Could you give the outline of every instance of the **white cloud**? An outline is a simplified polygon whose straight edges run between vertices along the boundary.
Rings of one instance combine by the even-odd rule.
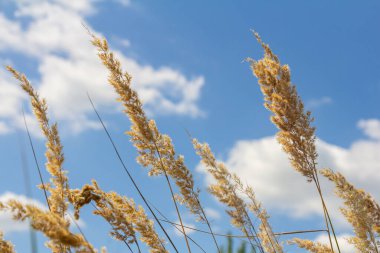
[[[360,120],[358,123],[358,127],[360,127],[367,136],[374,139],[380,140],[380,120],[374,119],[370,119],[366,120]]]
[[[131,44],[130,40],[123,38],[121,38],[114,36],[113,40],[117,43],[126,48],[128,48],[132,45]]]
[[[350,237],[352,235],[346,234],[341,234],[343,235],[338,235],[337,238],[340,250],[345,253],[353,253],[357,252],[354,246],[348,243],[346,239]],[[329,242],[328,235],[323,234],[325,235],[321,235],[316,238],[315,241],[329,245]],[[337,250],[335,245],[334,243],[335,250],[337,253]]]
[[[89,41],[89,36],[82,25],[85,17],[96,12],[94,1],[86,0],[75,1],[51,0],[40,0],[36,1],[28,0],[19,0],[15,13],[16,19],[7,18],[0,10],[0,53],[6,51],[28,56],[38,61],[37,70],[40,76],[32,82],[38,89],[42,96],[46,97],[51,112],[55,119],[68,126],[71,132],[79,132],[88,129],[99,128],[99,124],[88,117],[93,113],[85,92],[90,93],[97,105],[108,112],[116,112],[119,108],[115,101],[116,97],[111,87],[107,83],[107,72],[98,59],[95,50]],[[182,73],[172,68],[163,66],[157,67],[141,64],[134,59],[127,57],[121,51],[115,51],[116,55],[121,59],[124,68],[133,75],[134,86],[138,91],[149,114],[170,114],[189,115],[195,117],[203,114],[197,105],[201,89],[204,83],[204,78],[200,76],[189,78]],[[21,101],[25,98],[19,90],[14,81],[9,81],[9,77],[0,71],[0,96],[2,103],[0,114],[0,119],[3,123],[3,128],[13,126],[20,121],[15,110],[20,107]],[[124,5],[130,1],[123,1]]]
[[[291,167],[287,157],[273,136],[255,140],[242,140],[235,143],[225,160],[226,165],[234,172],[236,172],[245,182],[253,187],[259,200],[272,212],[281,212],[296,217],[308,217],[312,215],[323,215],[319,198],[313,184],[307,183],[305,178],[293,169]],[[340,147],[321,140],[317,140],[317,147],[319,155],[319,168],[328,167],[343,173],[347,178],[351,182],[359,188],[363,188],[370,193],[378,200],[380,199],[380,193],[378,190],[378,184],[380,180],[380,156],[377,154],[380,149],[380,140],[367,139],[354,141],[348,148]],[[348,228],[347,224],[338,209],[341,202],[333,193],[333,184],[321,177],[322,187],[327,204],[335,222],[342,229]],[[210,179],[208,175],[208,183]]]
[[[324,96],[325,97],[323,97],[316,99],[312,99],[306,102],[306,106],[309,108],[315,108],[330,104],[333,102],[332,98]]]
[[[221,214],[216,210],[212,208],[207,207],[205,208],[204,209],[208,219],[210,220],[214,220],[219,219],[221,218]]]

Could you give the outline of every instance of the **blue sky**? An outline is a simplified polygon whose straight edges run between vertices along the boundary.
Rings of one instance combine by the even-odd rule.
[[[186,162],[202,191],[202,200],[213,215],[213,225],[218,232],[240,232],[230,226],[222,205],[218,204],[206,191],[208,178],[203,171],[188,139],[185,129],[202,141],[207,141],[218,157],[255,189],[258,197],[268,209],[275,231],[324,228],[321,212],[315,189],[292,169],[274,139],[276,130],[269,120],[269,114],[262,106],[262,95],[247,63],[242,61],[247,57],[258,59],[264,54],[249,29],[255,29],[279,56],[282,62],[290,65],[293,80],[308,109],[312,110],[317,130],[320,167],[328,166],[344,173],[348,179],[380,199],[378,189],[380,162],[380,79],[378,73],[380,67],[379,2],[374,0],[362,1],[202,1],[183,2],[179,1],[80,0],[71,2],[58,0],[27,0],[0,1],[0,63],[11,64],[20,71],[25,72],[50,105],[52,119],[59,121],[71,186],[79,187],[94,178],[107,190],[114,190],[131,197],[141,203],[117,160],[86,99],[86,90],[90,93],[117,144],[124,159],[146,194],[175,222],[176,216],[162,178],[147,177],[147,171],[135,163],[136,152],[123,132],[129,128],[129,122],[118,104],[114,102],[115,95],[106,82],[106,72],[99,63],[81,22],[85,22],[95,33],[106,36],[115,51],[135,80],[134,86],[144,101],[150,116],[156,120],[161,131],[172,137],[178,153],[185,155]],[[21,119],[21,106],[25,105],[40,165],[44,164],[44,144],[33,120],[27,100],[10,75],[0,69],[0,159],[1,163],[0,200],[16,194],[20,199],[25,193],[20,154],[25,152],[33,186],[39,183]],[[90,214],[91,210],[86,208],[81,223],[86,234],[96,247],[107,246],[110,252],[123,252],[123,245],[107,237],[108,226],[101,219]],[[28,235],[25,225],[10,223],[8,215],[0,215],[0,227],[16,245],[19,252],[29,252]],[[339,201],[333,195],[331,185],[325,182],[327,199],[331,206],[339,235],[343,237],[351,233],[350,228],[338,214]],[[210,239],[201,234],[190,233],[209,252],[215,252]],[[187,224],[202,228],[186,210],[182,209]],[[184,243],[168,224],[168,229],[184,251]],[[42,192],[34,188],[33,197],[43,203]],[[307,238],[325,240],[325,235],[311,234]],[[44,238],[39,236],[40,252],[47,252],[42,245]],[[292,247],[287,247],[287,251],[298,252]]]

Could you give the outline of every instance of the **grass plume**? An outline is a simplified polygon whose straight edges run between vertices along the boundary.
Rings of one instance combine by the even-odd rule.
[[[114,88],[119,97],[118,100],[124,105],[124,111],[129,117],[132,123],[131,130],[127,132],[139,153],[138,162],[145,167],[150,167],[149,175],[164,175],[168,185],[182,229],[189,253],[191,251],[183,224],[181,215],[177,204],[177,200],[186,205],[190,212],[196,215],[199,220],[206,221],[211,231],[211,227],[200,203],[199,196],[199,190],[195,188],[195,184],[191,173],[184,163],[184,157],[176,154],[174,146],[170,137],[161,133],[158,129],[154,120],[148,120],[137,93],[131,86],[132,76],[127,72],[123,72],[119,61],[110,50],[106,40],[98,38],[92,34],[92,43],[98,50],[98,55],[103,64],[109,71],[109,76],[108,81]],[[175,182],[181,194],[175,196],[169,177]],[[214,240],[217,248],[218,246],[214,238]]]
[[[64,218],[63,218],[58,214],[48,211],[43,210],[31,204],[24,204],[16,200],[10,200],[4,203],[0,201],[0,210],[11,212],[14,220],[24,221],[29,218],[31,227],[36,230],[41,232],[51,240],[45,244],[54,253],[70,252],[71,247],[78,249],[78,251],[85,253],[86,252],[93,253],[94,251],[93,247],[86,241],[82,235],[78,234],[72,234],[69,230],[70,223]]]
[[[277,139],[283,149],[288,155],[290,161],[294,169],[306,177],[307,181],[315,184],[320,197],[325,218],[326,226],[328,233],[331,251],[333,247],[331,231],[333,235],[339,252],[341,251],[336,237],[334,228],[327,208],[325,203],[319,181],[317,169],[317,154],[315,142],[316,138],[315,133],[315,127],[311,126],[313,119],[310,111],[306,111],[302,100],[298,94],[296,88],[291,82],[291,75],[289,65],[282,65],[278,58],[272,51],[269,46],[262,41],[258,33],[254,33],[256,38],[263,48],[265,53],[263,58],[258,61],[248,59],[251,65],[252,72],[256,76],[265,100],[264,105],[268,110],[272,112],[271,121],[278,127]]]
[[[378,245],[376,238],[380,235],[376,229],[379,225],[380,207],[370,195],[364,191],[356,188],[350,183],[346,179],[341,173],[336,173],[329,169],[324,169],[320,171],[320,173],[334,183],[336,187],[336,193],[340,198],[344,200],[344,206],[340,209],[343,215],[352,226],[355,234],[355,236],[348,239],[348,241],[356,247],[359,252],[379,252]]]
[[[137,241],[135,231],[139,232],[141,236],[140,240],[145,243],[150,247],[150,252],[155,253],[167,253],[163,243],[156,232],[153,225],[153,221],[150,220],[141,206],[137,207],[132,199],[121,196],[115,192],[109,192],[107,193],[100,189],[100,188],[95,180],[93,180],[92,185],[86,185],[80,190],[73,190],[72,193],[76,218],[78,218],[80,208],[94,200],[96,207],[96,209],[93,214],[101,216],[110,223],[113,229],[111,236],[120,241],[127,241],[129,244],[136,243],[139,252],[141,252]]]

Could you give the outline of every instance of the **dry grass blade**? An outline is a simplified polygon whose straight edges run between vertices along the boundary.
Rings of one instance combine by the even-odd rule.
[[[318,229],[316,230],[308,230],[290,231],[284,232],[272,233],[276,236],[288,235],[295,234],[301,234],[312,233],[327,232],[327,230],[323,229]],[[214,233],[215,236],[223,237],[240,238],[251,238],[244,235],[223,234],[218,233]],[[209,234],[210,234],[210,232],[203,230],[187,226],[185,226],[186,229],[191,230],[202,233]],[[180,226],[180,224],[173,222],[166,218],[164,219],[159,219],[162,221],[176,226]],[[255,236],[251,236],[252,238]]]
[[[31,181],[30,173],[29,172],[29,168],[27,160],[25,147],[21,141],[21,139],[19,136],[20,151],[20,155],[22,172],[24,180],[25,190],[26,196],[32,199],[33,199],[33,195]],[[37,243],[38,245],[36,233],[34,230],[30,228],[29,230],[30,244],[30,249],[32,253],[38,253],[38,248]],[[46,196],[45,194],[46,199],[47,201],[47,194]],[[24,115],[24,111],[22,111],[23,113],[23,117]],[[25,122],[25,116],[24,118],[24,124]],[[46,191],[44,191],[45,193],[46,194]]]
[[[182,234],[181,225],[170,221],[169,220],[160,210],[150,203],[150,204],[159,214],[163,219],[158,219],[161,221],[168,223],[172,225]],[[193,239],[189,236],[188,235],[188,239],[196,245],[201,251],[206,253],[204,249]],[[183,226],[187,229],[188,229],[196,231],[200,231],[198,230],[193,228],[185,225]],[[206,232],[208,234],[212,234],[214,237],[214,233],[210,232]]]
[[[34,147],[29,130],[26,120],[24,110],[22,110],[23,119],[26,132],[27,132],[29,142],[33,155],[34,160],[38,173],[42,189],[44,193],[45,200],[50,211],[51,211],[51,209],[48,197],[47,192],[46,186],[42,176],[41,170],[39,165]]]

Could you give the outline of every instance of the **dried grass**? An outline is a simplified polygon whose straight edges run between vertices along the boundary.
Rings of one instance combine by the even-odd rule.
[[[64,159],[63,149],[56,123],[51,124],[48,117],[48,109],[46,101],[40,97],[26,77],[9,66],[8,69],[19,82],[22,89],[29,95],[32,107],[42,132],[46,139],[46,169],[50,174],[50,184],[44,184],[41,176],[40,188],[45,192],[49,210],[43,210],[35,206],[12,200],[0,204],[0,211],[12,212],[14,220],[29,220],[32,228],[43,233],[50,240],[45,244],[53,253],[86,252],[96,252],[83,234],[75,234],[70,231],[70,222],[66,215],[70,204],[75,210],[75,218],[79,219],[81,207],[92,204],[94,214],[103,218],[111,227],[110,236],[124,243],[130,252],[141,252],[139,241],[145,243],[150,252],[161,253],[168,252],[167,245],[154,227],[157,221],[174,250],[178,252],[177,248],[157,218],[156,213],[162,214],[158,209],[153,210],[121,159],[115,146],[118,156],[141,198],[153,216],[155,221],[150,219],[143,208],[135,204],[134,200],[114,192],[104,192],[95,181],[76,189],[70,189],[67,174],[63,167]],[[319,194],[325,217],[326,230],[330,239],[330,244],[326,245],[302,239],[295,238],[289,242],[314,253],[334,252],[333,238],[339,253],[340,250],[328,209],[324,200],[318,176],[319,172],[335,184],[337,195],[345,201],[341,210],[344,216],[352,225],[355,236],[347,241],[356,247],[358,252],[379,252],[377,239],[380,232],[380,207],[370,195],[354,187],[339,173],[324,169],[319,171],[317,167],[316,137],[310,112],[305,111],[303,103],[291,81],[291,76],[289,67],[280,63],[279,59],[257,34],[255,35],[265,52],[263,59],[257,61],[249,59],[253,73],[258,79],[265,101],[265,107],[273,113],[271,120],[279,129],[277,137],[295,170],[299,172],[310,182],[314,183]],[[197,188],[192,174],[185,164],[184,157],[178,154],[170,137],[160,132],[154,121],[148,119],[137,93],[131,86],[132,78],[130,74],[122,70],[121,65],[110,49],[106,40],[98,38],[91,34],[92,42],[98,51],[99,58],[109,72],[108,79],[132,124],[130,129],[127,133],[138,152],[137,162],[144,167],[148,168],[150,176],[164,175],[180,224],[175,224],[164,217],[164,221],[180,227],[188,252],[192,252],[189,241],[193,242],[203,250],[201,246],[186,234],[185,228],[177,202],[184,204],[197,220],[207,224],[208,231],[196,230],[211,235],[216,251],[221,252],[216,237],[225,235],[215,234],[200,201],[200,192]],[[202,144],[193,138],[193,145],[202,162],[215,181],[208,188],[209,192],[227,207],[226,213],[230,216],[232,225],[240,229],[253,247],[263,253],[283,253],[284,249],[277,236],[281,234],[315,232],[317,231],[302,231],[275,233],[270,225],[268,213],[255,196],[254,188],[243,184],[238,176],[231,173],[225,165],[216,159],[207,143]],[[3,239],[3,235],[0,231],[0,251],[6,253],[15,252],[11,243]],[[254,224],[253,219],[259,220],[261,224]],[[107,130],[103,125],[113,145],[114,144]],[[177,188],[172,187],[173,181]],[[101,252],[106,252],[104,247]],[[94,108],[100,120],[100,116]]]

